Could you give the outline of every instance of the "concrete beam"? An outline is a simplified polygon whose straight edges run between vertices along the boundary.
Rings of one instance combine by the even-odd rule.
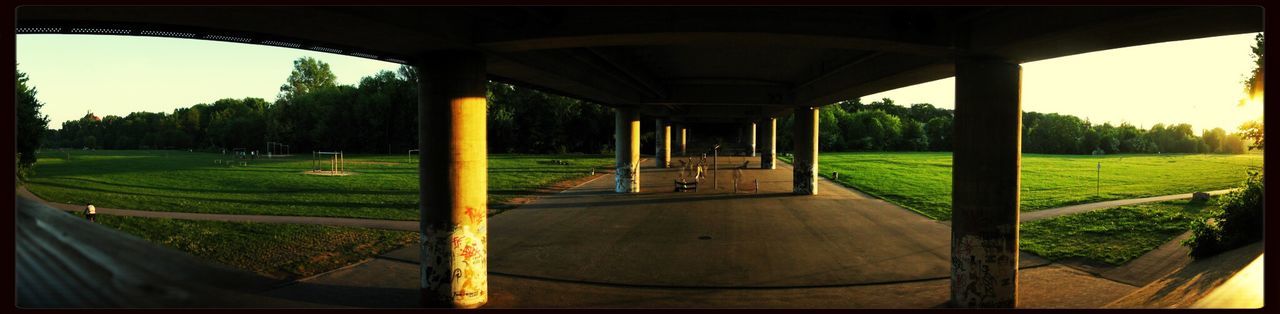
[[[885,54],[873,57],[866,63],[875,65],[852,66],[838,69],[793,90],[795,103],[803,107],[807,104],[824,105],[892,89],[941,79],[953,76],[953,66],[949,60]]]
[[[951,249],[952,266],[951,285],[951,303],[961,307],[1016,307],[1018,303],[1019,211],[1021,120],[1020,95],[1020,66],[1012,62],[989,59],[964,59],[957,63],[955,125],[953,164],[952,230]]]
[[[615,108],[615,151],[616,155],[615,182],[615,193],[638,193],[640,189],[639,140],[640,134],[640,117],[634,108]]]
[[[666,83],[668,96],[664,98],[654,98],[643,100],[641,104],[646,105],[687,104],[699,104],[711,106],[736,106],[779,105],[792,104],[791,89],[788,85],[780,84],[767,85],[763,84],[753,84],[745,82],[726,82],[722,84],[705,84],[701,82],[690,82],[686,81],[678,83]]]
[[[688,45],[782,45],[795,47],[871,51],[880,51],[929,56],[942,56],[954,52],[953,48],[941,45],[934,45],[879,39],[842,36],[834,36],[756,32],[660,32],[652,33],[611,34],[545,37],[478,43],[480,47],[491,50],[512,52],[538,50],[592,47]]]
[[[1254,6],[1109,7],[1083,6],[1053,8],[1054,19],[1044,19],[1044,11],[1027,7],[1006,7],[997,9],[966,27],[971,29],[969,50],[971,54],[998,56],[1007,60],[1024,63],[1082,53],[1156,43],[1263,31],[1264,17],[1263,7]]]
[[[793,166],[793,193],[799,195],[817,195],[818,154],[819,114],[819,107],[800,107],[795,109],[795,118],[793,136],[794,145]]]
[[[422,153],[419,164],[421,253],[421,301],[423,305],[433,307],[477,308],[488,302],[487,261],[487,159],[485,58],[476,52],[449,51],[427,54],[416,65],[419,75],[419,146]]]
[[[627,82],[617,72],[606,72],[574,55],[563,51],[542,51],[518,54],[506,53],[490,53],[493,63],[489,67],[489,72],[494,75],[529,86],[542,86],[576,96],[601,101],[606,104],[634,104],[650,97],[640,86]]]

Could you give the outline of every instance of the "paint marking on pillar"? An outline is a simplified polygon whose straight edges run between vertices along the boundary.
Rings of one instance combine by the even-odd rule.
[[[965,307],[1014,307],[1016,303],[1016,270],[1018,258],[1016,249],[1011,255],[1003,238],[984,238],[977,235],[966,235],[959,238],[953,238],[952,270],[951,279],[952,303]]]

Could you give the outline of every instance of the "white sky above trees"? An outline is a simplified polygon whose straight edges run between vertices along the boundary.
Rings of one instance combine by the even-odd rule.
[[[199,40],[99,35],[18,35],[16,41],[18,69],[27,73],[53,129],[60,128],[63,121],[77,119],[90,110],[99,116],[124,115],[137,111],[162,112],[225,98],[259,97],[272,102],[291,70],[293,60],[308,55],[330,64],[340,84],[352,85],[380,70],[394,71],[400,65],[373,60],[294,49]],[[1022,103],[1024,111],[1052,112],[1075,115],[1098,124],[1127,122],[1147,128],[1156,123],[1190,123],[1197,131],[1219,127],[1233,133],[1242,122],[1262,117],[1262,104],[1236,105],[1244,95],[1242,82],[1253,66],[1250,50],[1255,34],[1251,33],[1101,51],[1023,64]],[[941,108],[954,108],[954,78],[950,78],[861,97],[865,104],[888,97],[897,104],[930,103]]]

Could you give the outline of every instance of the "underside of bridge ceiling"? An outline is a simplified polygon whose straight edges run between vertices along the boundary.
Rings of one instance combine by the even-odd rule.
[[[636,106],[645,114],[694,121],[736,121],[762,116],[778,116],[797,106],[815,106],[952,76],[956,58],[979,56],[1026,62],[1080,53],[1159,42],[1262,31],[1263,8],[1239,6],[1197,7],[617,7],[115,7],[27,6],[18,9],[19,33],[69,33],[176,37],[229,41],[316,50],[407,64],[441,50],[476,50],[485,53],[491,78],[615,106]]]

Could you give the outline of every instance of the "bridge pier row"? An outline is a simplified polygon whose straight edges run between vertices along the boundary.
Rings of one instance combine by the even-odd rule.
[[[639,140],[640,134],[640,121],[638,111],[633,108],[615,108],[616,115],[615,124],[615,152],[616,156],[615,189],[616,193],[638,193],[640,189],[639,155],[640,149]]]
[[[955,142],[953,157],[953,201],[951,251],[952,261],[951,284],[951,304],[958,307],[1016,307],[1018,303],[1019,209],[1021,122],[1020,95],[1020,65],[1001,60],[966,58],[957,61],[955,68],[956,77]]]
[[[761,141],[762,151],[760,154],[760,169],[776,169],[776,129],[776,118],[766,118],[761,120],[763,125]]]
[[[449,51],[426,54],[414,65],[420,74],[419,87],[419,145],[421,156],[419,160],[421,253],[420,302],[426,307],[477,308],[488,303],[487,260],[487,157],[486,122],[486,66],[483,54],[469,51]]]
[[[750,134],[749,139],[750,147],[750,156],[753,157],[757,156],[757,122],[750,122]]]
[[[793,194],[802,195],[817,195],[818,147],[819,121],[818,117],[819,107],[799,107],[794,109],[795,121],[793,133],[794,148],[793,163]]]
[[[656,119],[655,128],[655,153],[656,165],[660,168],[670,168],[670,159],[671,125],[669,121],[662,119]]]

